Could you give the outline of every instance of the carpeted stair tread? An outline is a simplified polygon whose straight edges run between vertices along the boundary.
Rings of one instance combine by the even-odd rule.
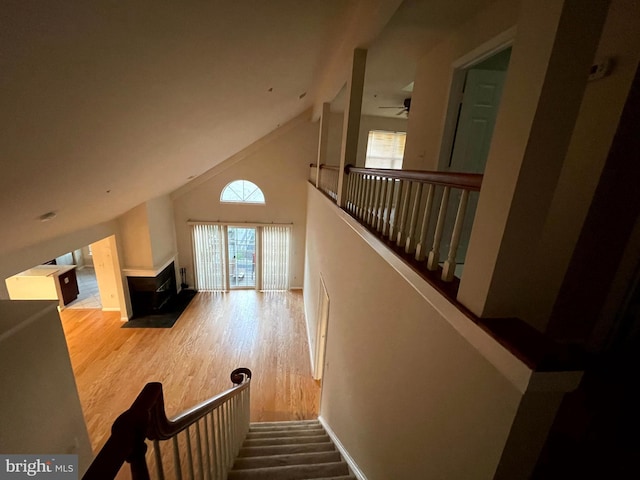
[[[252,469],[270,467],[293,465],[304,465],[325,463],[340,462],[341,458],[339,451],[331,451],[327,452],[314,452],[304,453],[284,454],[255,457],[241,457],[237,458],[232,469],[237,470]]]
[[[277,437],[262,439],[253,439],[245,440],[244,447],[266,446],[271,445],[286,445],[300,443],[317,443],[328,442],[330,441],[329,437],[326,433],[323,435],[300,437]]]
[[[295,437],[314,436],[323,435],[326,433],[323,427],[318,428],[299,430],[288,430],[262,431],[251,431],[247,434],[246,439],[274,438]]]
[[[347,475],[345,476],[339,476],[325,477],[313,479],[304,479],[307,480],[357,480],[356,476],[351,475]]]
[[[271,432],[276,431],[302,431],[313,430],[323,428],[319,422],[314,424],[302,425],[277,425],[263,426],[257,425],[249,428],[249,433]]]
[[[237,457],[247,457],[273,455],[285,454],[302,453],[329,451],[335,451],[335,445],[331,442],[324,442],[320,443],[295,444],[283,445],[274,445],[251,447],[242,447]]]
[[[348,468],[345,462],[331,462],[318,464],[285,466],[260,468],[244,470],[231,470],[228,476],[228,480],[304,480],[321,478],[325,478],[333,476],[349,476]]]
[[[257,428],[282,427],[300,427],[320,425],[320,422],[317,420],[298,420],[294,421],[287,421],[265,422],[256,422],[250,423],[250,429]]]

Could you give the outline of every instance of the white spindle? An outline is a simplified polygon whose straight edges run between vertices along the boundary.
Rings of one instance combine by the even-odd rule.
[[[456,256],[460,241],[460,239],[468,202],[469,190],[462,190],[462,192],[456,218],[447,259],[444,264],[441,278],[445,281],[451,281],[454,277],[456,265]]]
[[[195,478],[195,472],[194,467],[192,450],[191,441],[191,436],[190,427],[186,427],[188,428],[184,430],[186,438],[187,455],[189,474],[190,478],[193,479]]]
[[[220,412],[219,406],[214,412],[215,428],[216,452],[216,476],[220,479],[224,478],[224,456],[223,443],[221,431]]]
[[[367,175],[367,189],[365,201],[365,216],[364,220],[367,225],[370,221],[371,215],[371,202],[372,202],[374,186],[372,177],[369,175]]]
[[[379,233],[382,229],[384,215],[385,211],[387,188],[387,179],[381,176],[380,181],[380,195],[378,203],[378,218],[376,226],[376,229]]]
[[[435,186],[430,183],[427,195],[426,203],[422,219],[420,236],[418,245],[416,246],[415,259],[422,262],[426,256],[427,244],[426,242],[431,215]]]
[[[447,214],[449,196],[450,194],[450,187],[445,185],[443,192],[438,218],[434,235],[434,240],[431,252],[429,252],[427,268],[432,271],[437,269],[439,264],[440,248],[441,241]]]
[[[174,461],[174,468],[176,475],[176,480],[182,480],[182,475],[181,464],[180,453],[178,439],[178,435],[172,436],[172,441]]]
[[[394,188],[393,197],[391,202],[392,208],[392,215],[390,219],[389,237],[390,241],[395,239],[394,233],[395,234],[397,230],[397,226],[399,219],[402,184],[401,180],[394,180]]]
[[[364,176],[361,174],[357,174],[358,184],[356,199],[356,217],[361,220],[363,213],[363,207],[364,185]]]
[[[411,181],[407,182],[403,181],[402,183],[406,185],[403,192],[401,212],[399,222],[397,225],[397,240],[396,242],[397,246],[401,246],[403,243],[405,226],[408,212],[410,197],[411,197],[412,183]]]
[[[395,181],[392,179],[387,179],[387,197],[385,202],[382,232],[383,237],[386,236],[390,228],[390,219],[391,211],[393,200]]]
[[[157,474],[159,480],[164,480],[165,477],[163,467],[161,450],[160,449],[160,444],[158,440],[153,441],[154,450],[154,454],[156,465]]]
[[[422,183],[417,183],[415,196],[411,213],[409,225],[409,231],[406,239],[405,246],[405,252],[410,254],[414,247],[414,239],[420,205],[422,194]]]

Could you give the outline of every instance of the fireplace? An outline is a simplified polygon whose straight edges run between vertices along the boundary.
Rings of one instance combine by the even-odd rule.
[[[154,277],[147,277],[129,276],[127,277],[134,317],[161,313],[169,307],[177,294],[174,263],[172,262],[157,275]]]

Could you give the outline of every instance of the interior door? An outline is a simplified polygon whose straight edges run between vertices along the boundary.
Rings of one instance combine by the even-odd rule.
[[[320,289],[318,325],[316,335],[316,340],[314,372],[314,379],[318,380],[322,378],[324,369],[326,344],[329,314],[329,296],[326,287],[322,278],[320,280]]]
[[[461,108],[455,135],[449,169],[455,172],[483,173],[488,154],[506,74],[506,71],[482,70],[471,69],[467,73]]]

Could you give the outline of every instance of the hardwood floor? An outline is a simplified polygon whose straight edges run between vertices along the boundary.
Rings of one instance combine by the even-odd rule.
[[[61,316],[82,406],[93,448],[96,452],[108,438],[112,423],[119,414],[126,410],[147,381],[163,382],[167,412],[170,417],[232,386],[228,376],[235,367],[249,367],[253,373],[251,392],[251,421],[265,421],[310,419],[318,417],[320,386],[311,376],[308,345],[304,318],[302,291],[264,293],[245,289],[224,294],[198,293],[172,329],[122,329],[119,313],[94,310],[63,310]]]

